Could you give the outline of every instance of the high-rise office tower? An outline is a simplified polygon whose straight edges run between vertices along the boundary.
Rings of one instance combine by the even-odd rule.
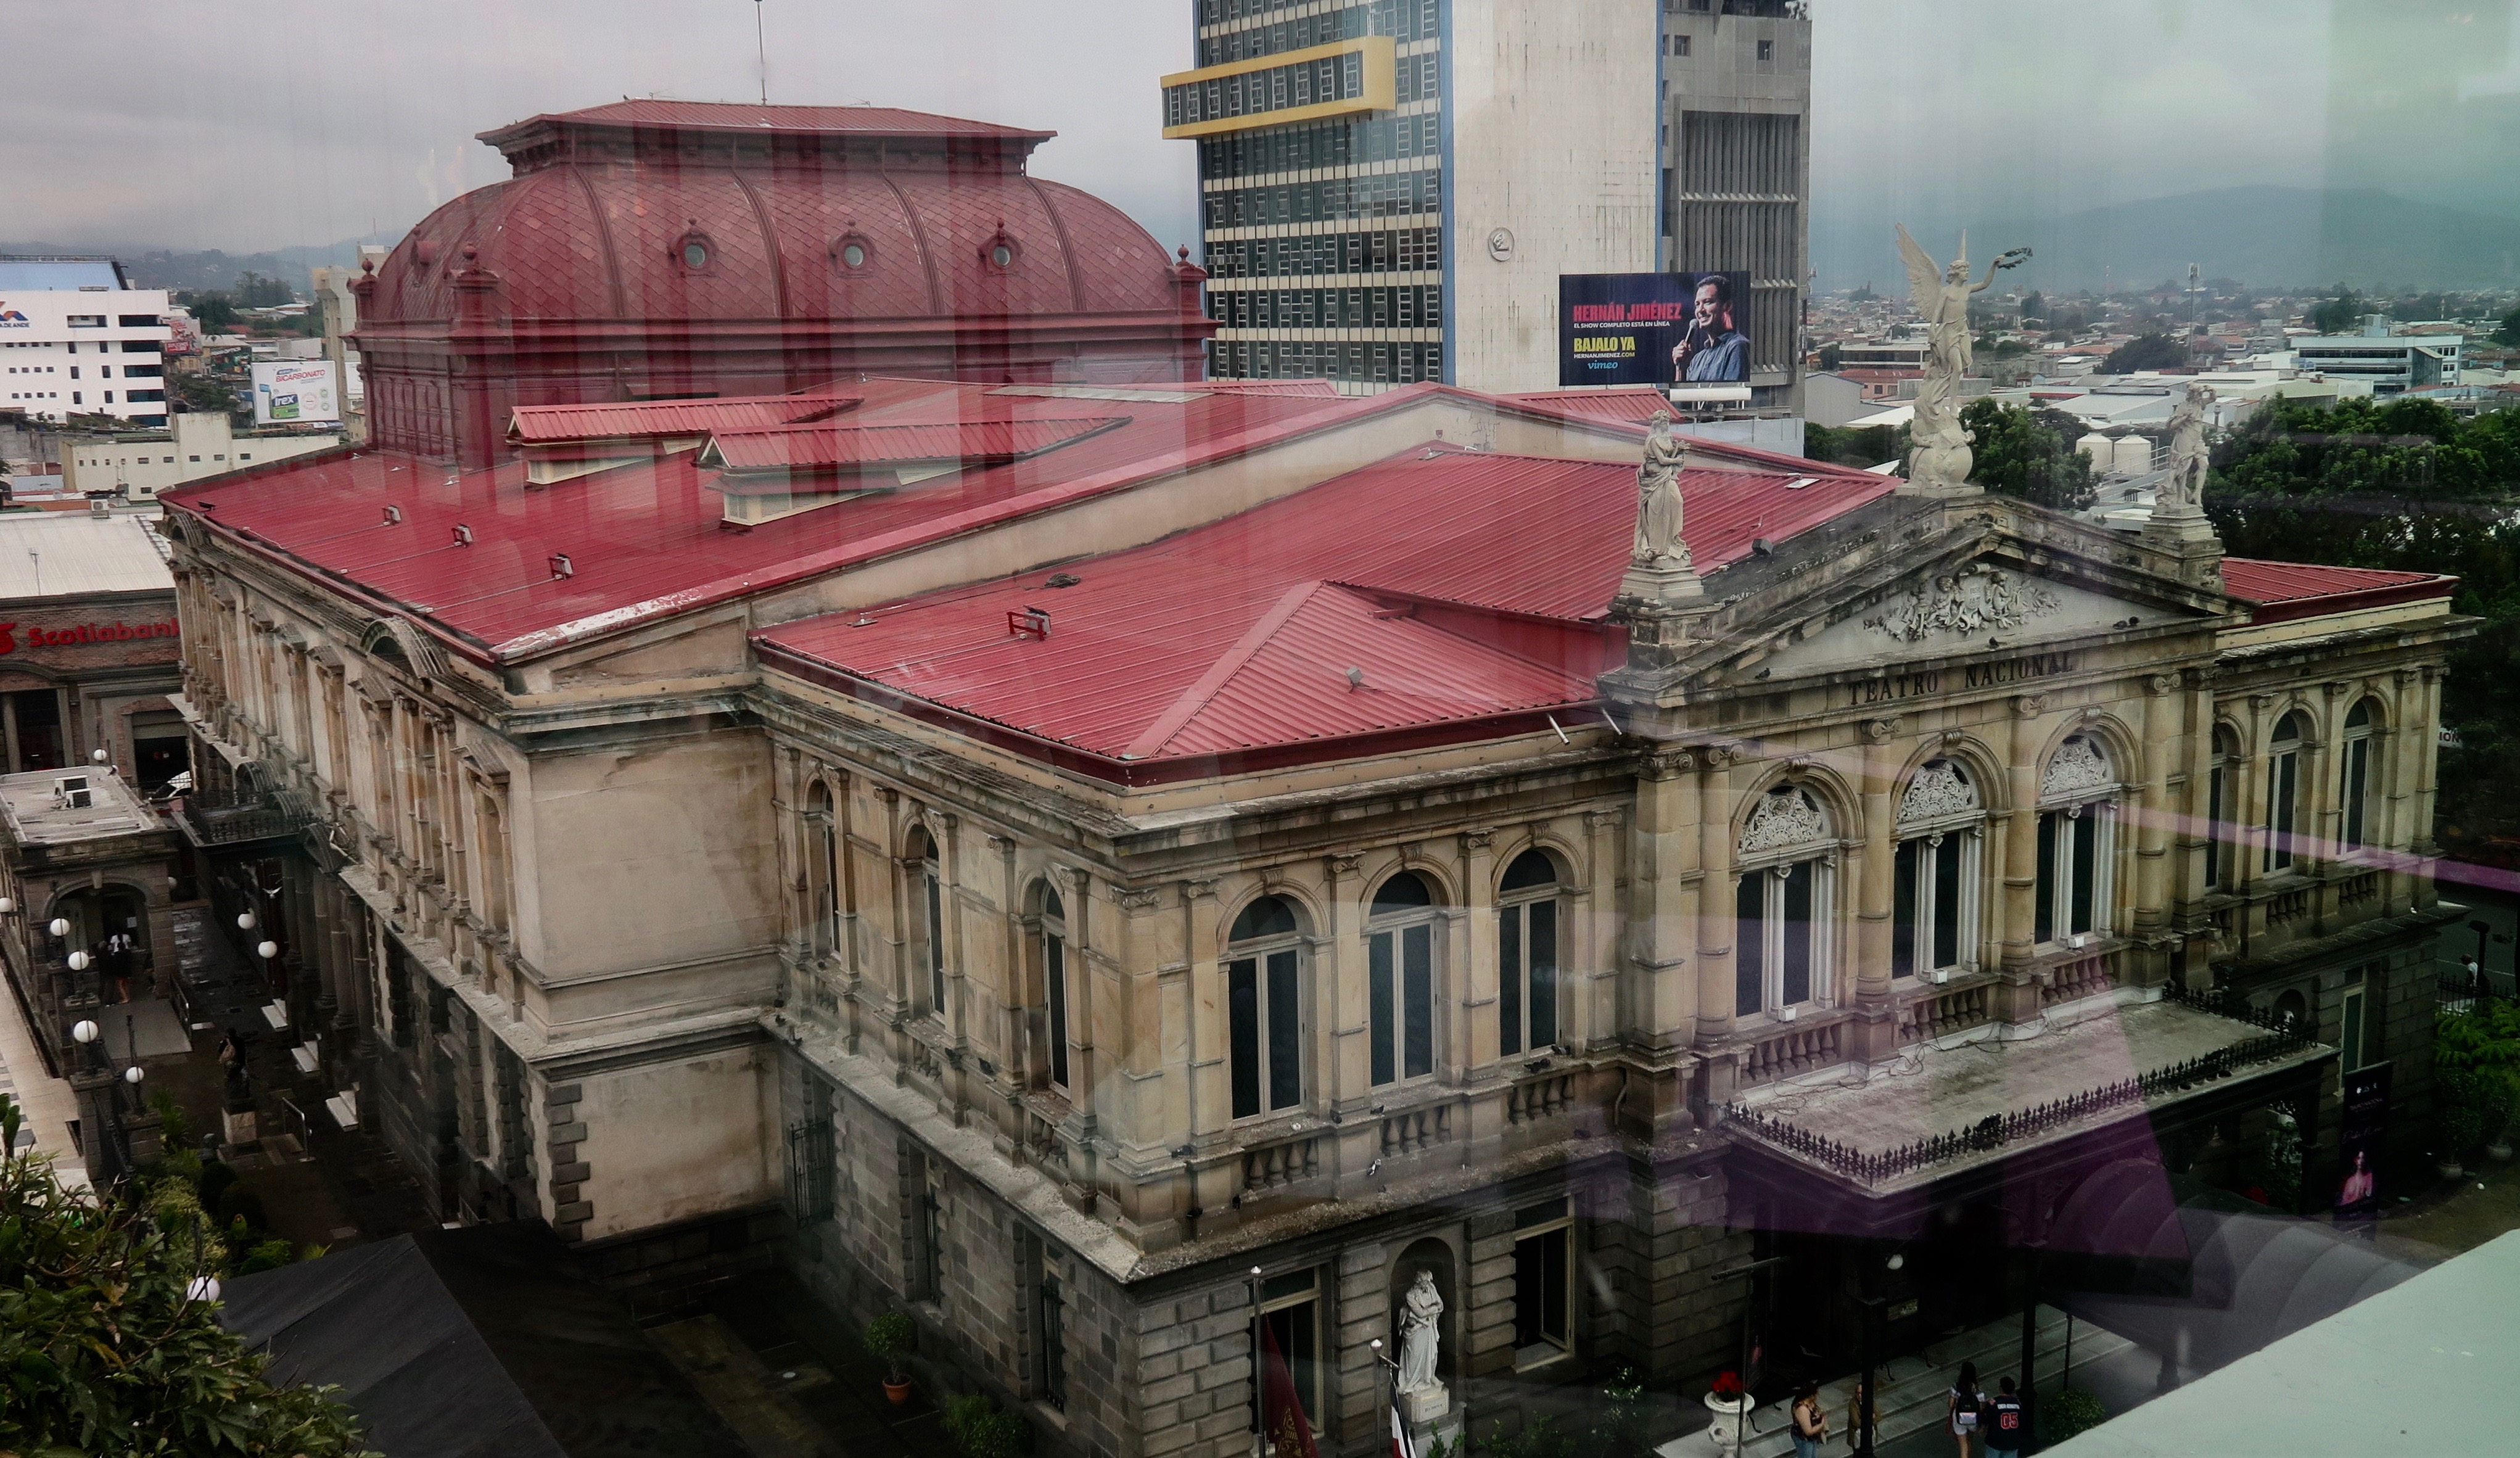
[[[1648,0],[1192,0],[1198,68],[1163,78],[1165,135],[1196,141],[1212,313],[1220,324],[1209,368],[1225,378],[1328,378],[1358,391],[1433,379],[1492,389],[1545,389],[1558,383],[1558,275],[1648,271],[1655,266],[1657,201],[1655,84],[1658,17]]]
[[[1758,404],[1799,407],[1802,316],[1808,280],[1808,197],[1812,28],[1803,0],[1661,0],[1661,266],[1674,270],[1746,272],[1750,279],[1750,381]]]

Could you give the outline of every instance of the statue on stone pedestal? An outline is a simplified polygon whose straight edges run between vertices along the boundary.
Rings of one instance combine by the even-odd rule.
[[[2203,492],[2210,463],[2206,412],[2216,398],[2212,387],[2199,382],[2189,383],[2170,421],[2169,476],[2156,492],[2156,511],[2182,515],[2201,509]]]
[[[1445,1306],[1430,1269],[1421,1266],[1405,1299],[1405,1308],[1399,1336],[1400,1353],[1395,1387],[1402,1394],[1439,1387],[1436,1372],[1440,1319]]]
[[[2009,250],[1989,264],[1985,277],[1972,285],[1963,232],[1958,255],[1947,268],[1939,268],[1901,224],[1897,226],[1898,243],[1911,283],[1912,303],[1925,324],[1928,344],[1924,375],[1914,399],[1910,483],[1956,489],[1965,484],[1972,463],[1969,433],[1960,425],[1962,381],[1973,361],[1968,312],[1969,298],[1990,287],[1995,271],[2016,266],[2031,255],[2028,248]]]
[[[1632,553],[1632,563],[1650,566],[1668,558],[1684,569],[1691,566],[1690,551],[1683,538],[1684,509],[1678,482],[1686,458],[1685,444],[1671,431],[1672,417],[1659,410],[1652,417],[1639,474],[1639,510]]]

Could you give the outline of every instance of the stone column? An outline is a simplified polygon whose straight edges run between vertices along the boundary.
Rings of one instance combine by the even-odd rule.
[[[1462,833],[1459,838],[1458,871],[1463,899],[1460,918],[1453,923],[1466,944],[1459,948],[1438,948],[1438,955],[1464,975],[1460,995],[1450,998],[1455,1024],[1445,1040],[1456,1079],[1465,1071],[1490,1068],[1497,1060],[1502,1039],[1499,1024],[1500,986],[1499,923],[1494,891],[1495,875],[1494,831],[1483,828]]]
[[[1700,1046],[1730,1034],[1734,1021],[1733,943],[1735,934],[1733,798],[1730,766],[1733,755],[1723,747],[1709,747],[1699,752],[1699,877],[1696,901],[1697,988],[1694,1039]]]
[[[1625,908],[1620,900],[1622,821],[1627,817],[1620,810],[1598,810],[1585,813],[1588,883],[1569,889],[1570,923],[1579,936],[1561,956],[1561,967],[1585,969],[1572,1004],[1573,1025],[1563,1031],[1570,1045],[1584,1052],[1627,1030],[1628,1014],[1621,1004],[1620,989],[1626,980]],[[1693,795],[1694,781],[1683,776]],[[1694,998],[1689,1005],[1693,1022]]]
[[[1863,843],[1859,862],[1853,1004],[1858,1016],[1849,1055],[1868,1064],[1890,1057],[1896,1047],[1896,1028],[1892,996],[1896,853],[1896,783],[1902,757],[1896,718],[1870,720],[1865,727],[1867,744],[1860,787]]]
[[[1651,1048],[1688,1047],[1698,1031],[1708,998],[1688,973],[1690,926],[1688,865],[1702,860],[1702,773],[1694,773],[1696,758],[1687,752],[1660,752],[1644,756],[1638,773],[1631,892],[1635,918],[1627,931],[1628,951],[1636,971],[1627,1009],[1617,1015],[1628,1031]]]
[[[2141,800],[2137,839],[2135,930],[2139,938],[2157,934],[2168,923],[2167,889],[2173,817],[2178,813],[2170,798],[2169,782],[2175,731],[2185,706],[2174,693],[2178,681],[2173,674],[2153,674],[2147,679],[2141,730]]]

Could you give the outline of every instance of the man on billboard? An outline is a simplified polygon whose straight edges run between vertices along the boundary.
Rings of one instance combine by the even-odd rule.
[[[1731,281],[1721,274],[1706,274],[1697,282],[1691,318],[1682,340],[1672,350],[1674,380],[1686,382],[1735,383],[1746,381],[1748,341],[1735,325],[1735,310]]]

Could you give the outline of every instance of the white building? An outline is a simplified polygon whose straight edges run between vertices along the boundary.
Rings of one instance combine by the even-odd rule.
[[[2464,336],[2457,334],[2394,334],[2386,315],[2367,315],[2360,334],[2341,336],[2307,336],[2291,340],[2296,366],[2303,371],[2316,371],[2337,380],[2367,381],[2374,395],[2389,396],[2413,388],[2459,382]]]
[[[172,332],[162,319],[168,307],[166,291],[133,289],[120,265],[112,259],[0,256],[0,409],[22,410],[30,418],[59,421],[72,414],[105,414],[152,427],[166,424],[164,346]]]
[[[235,435],[229,416],[221,413],[188,413],[171,416],[171,430],[145,435],[108,437],[72,446],[65,463],[66,488],[75,494],[114,493],[143,502],[184,483],[336,447],[341,440],[339,433],[252,433]]]

